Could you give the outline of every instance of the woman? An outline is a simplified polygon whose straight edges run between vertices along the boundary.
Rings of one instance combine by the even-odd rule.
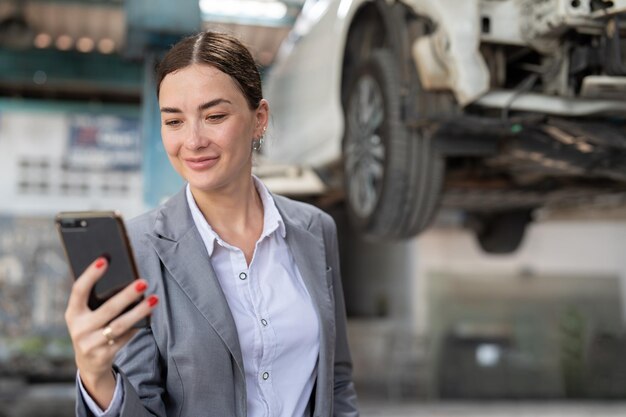
[[[185,188],[160,207],[129,222],[128,227],[142,279],[129,286],[93,312],[86,307],[89,291],[107,268],[106,259],[97,259],[74,284],[65,317],[73,343],[78,371],[77,415],[162,416],[288,416],[358,416],[355,393],[351,379],[351,363],[346,337],[346,324],[338,261],[336,229],[330,217],[314,207],[270,194],[261,182],[251,174],[253,150],[259,148],[269,119],[268,101],[262,99],[260,77],[249,51],[231,36],[208,32],[179,41],[167,54],[157,68],[157,92],[161,112],[163,144],[173,167],[188,182]],[[151,327],[138,330],[132,328],[134,323],[151,314]],[[116,317],[144,293],[152,294],[128,312]]]

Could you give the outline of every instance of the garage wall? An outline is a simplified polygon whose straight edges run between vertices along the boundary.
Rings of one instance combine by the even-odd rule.
[[[579,276],[584,273],[592,277],[619,277],[621,298],[626,294],[626,258],[623,251],[626,246],[626,221],[618,220],[587,220],[582,219],[562,221],[556,220],[534,223],[530,227],[520,249],[514,254],[497,256],[484,254],[477,245],[472,234],[465,230],[457,228],[434,228],[423,234],[417,241],[416,249],[419,259],[412,282],[413,316],[418,333],[427,333],[429,320],[428,313],[428,281],[424,278],[433,274],[475,275],[486,274],[493,276],[546,275]],[[626,321],[626,314],[622,308],[622,316]]]

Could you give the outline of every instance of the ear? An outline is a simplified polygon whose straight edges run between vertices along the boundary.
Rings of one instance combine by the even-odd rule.
[[[255,111],[255,124],[254,137],[259,138],[263,136],[268,125],[269,119],[269,105],[268,100],[262,99],[259,104],[259,105]]]

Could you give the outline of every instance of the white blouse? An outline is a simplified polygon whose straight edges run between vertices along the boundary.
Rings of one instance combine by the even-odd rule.
[[[286,233],[284,223],[269,192],[259,179],[253,177],[264,208],[263,231],[256,245],[251,264],[247,265],[243,252],[223,241],[211,228],[195,203],[188,185],[187,199],[195,223],[201,235],[236,324],[244,365],[247,393],[248,417],[280,417],[305,416],[315,381],[319,348],[319,322],[311,299],[285,239]]]

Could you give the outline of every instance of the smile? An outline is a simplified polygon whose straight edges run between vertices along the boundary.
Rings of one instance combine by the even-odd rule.
[[[213,167],[217,162],[220,157],[216,156],[215,157],[211,157],[193,158],[183,159],[187,167],[193,170],[204,170]]]

